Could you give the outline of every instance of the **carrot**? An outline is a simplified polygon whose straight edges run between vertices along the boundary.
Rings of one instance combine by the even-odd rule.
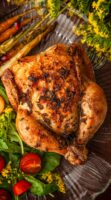
[[[14,46],[18,43],[19,39],[21,39],[24,33],[24,31],[22,31],[19,33],[15,36],[14,36],[11,38],[7,40],[2,44],[0,46],[0,55],[1,57],[4,53],[5,55],[7,51],[8,51]]]
[[[20,15],[18,15],[13,17],[9,19],[8,19],[4,22],[0,23],[0,33],[5,32],[3,31],[7,30],[7,28],[8,28],[15,22],[20,18]]]
[[[12,48],[17,44],[19,43],[20,39],[23,39],[25,35],[26,37],[25,42],[29,42],[34,36],[33,36],[34,34],[32,33],[39,31],[41,31],[40,25],[49,19],[50,15],[51,14],[46,14],[48,15],[45,15],[43,19],[40,19],[42,20],[36,23],[38,24],[30,26],[27,30],[23,32],[23,31],[10,39],[7,41],[6,41],[1,45],[0,46],[0,55],[2,59],[2,55],[6,54],[6,53],[12,49],[12,57],[14,54],[15,55],[14,57],[9,61],[5,63],[5,64],[1,66],[0,73],[0,77],[5,69],[5,68],[9,68],[7,67],[9,64],[9,67],[11,62],[12,64],[15,60],[19,59],[24,56],[24,54],[21,48],[20,52],[18,48],[19,53],[18,51],[17,54],[14,53]],[[35,39],[33,44],[33,42],[31,43],[32,45],[30,49],[29,47],[29,50],[27,45],[30,45],[28,44],[26,45],[27,47],[28,52],[26,50],[26,54],[25,55],[33,48],[34,44],[34,42],[36,46],[37,44],[36,42],[39,41],[40,37],[38,37],[36,41]],[[58,13],[60,14],[65,10],[67,9],[67,5]],[[47,23],[47,25],[50,25],[53,21],[54,20],[49,20]],[[44,37],[45,36],[43,33],[40,35]],[[45,28],[42,28],[42,32],[44,29]],[[25,49],[25,47],[23,44],[24,48],[23,49]],[[20,56],[20,58],[16,58],[18,57]],[[20,54],[21,51],[21,56]],[[35,8],[36,10],[36,7]],[[46,26],[45,27],[46,29]],[[42,37],[41,38],[42,40]]]
[[[38,30],[36,29],[41,26],[40,25],[50,16],[48,15],[46,15],[43,19],[35,24],[31,25],[28,29],[19,33],[15,36],[14,36],[11,38],[7,40],[0,45],[0,56],[1,56],[7,52],[16,45],[19,41],[19,40],[25,36],[26,36],[29,42],[29,37],[30,39],[33,37],[33,33]]]
[[[15,55],[16,55],[17,52],[20,51],[21,47],[22,49],[24,45],[25,44],[21,43],[17,45],[9,51],[9,52],[4,55],[0,57],[0,65],[1,65],[5,62],[7,61]]]
[[[0,43],[3,42],[11,37],[19,30],[24,26],[31,22],[33,19],[34,18],[28,18],[26,19],[19,24],[20,23],[18,23],[12,27],[8,29],[3,33],[0,35]]]
[[[0,75],[1,77],[3,73],[6,69],[11,67],[15,62],[28,54],[31,50],[33,48],[37,45],[38,45],[41,40],[50,32],[55,28],[55,24],[52,25],[48,27],[50,28],[48,28],[42,33],[38,35],[30,42],[23,47],[17,54],[4,64],[1,66],[0,71]]]
[[[36,8],[33,8],[21,14],[19,14],[6,20],[5,22],[1,22],[0,25],[0,33],[4,32],[6,30],[18,20],[23,16],[30,12],[34,9]]]

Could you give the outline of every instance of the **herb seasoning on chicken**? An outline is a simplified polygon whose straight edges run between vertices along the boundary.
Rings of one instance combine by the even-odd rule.
[[[32,147],[37,148],[43,151],[56,152],[65,156],[67,160],[74,165],[82,163],[87,159],[87,151],[85,146],[88,141],[95,133],[104,121],[107,110],[107,103],[102,89],[95,83],[91,64],[83,48],[79,44],[74,44],[67,46],[64,44],[58,44],[49,48],[44,52],[37,55],[24,58],[5,71],[2,77],[2,81],[5,87],[10,102],[17,113],[16,125],[18,132],[25,143]],[[70,134],[75,136],[70,144],[67,141]]]

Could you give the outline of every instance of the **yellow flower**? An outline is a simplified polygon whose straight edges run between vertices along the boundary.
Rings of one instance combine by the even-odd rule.
[[[65,193],[66,192],[65,185],[60,175],[59,174],[55,174],[54,177],[56,183],[58,187],[60,192]]]
[[[97,26],[96,28],[95,26],[94,31],[97,35],[101,34],[99,32],[99,28]]]
[[[95,44],[95,47],[98,52],[105,52],[105,49],[100,47],[100,45],[99,44]]]
[[[85,43],[86,41],[85,37],[84,39],[83,37],[81,40],[82,43]]]
[[[108,38],[108,34],[104,33],[106,32],[101,32],[99,29],[99,27],[95,27],[94,30],[95,33],[101,37]]]
[[[100,31],[100,36],[106,38],[110,37],[108,35],[108,34],[101,32]]]
[[[3,169],[1,173],[2,177],[3,177],[7,178],[10,173],[11,169],[11,162],[9,162],[6,167],[6,168]]]
[[[104,18],[105,9],[104,11],[103,7],[101,10],[100,8],[97,12],[97,14],[100,20],[103,20]]]
[[[97,4],[98,6],[98,7],[107,0],[98,0]]]
[[[104,9],[100,9],[99,12],[100,15],[102,15],[104,11]]]
[[[96,44],[95,47],[97,51],[100,51],[101,49],[99,44]]]
[[[6,181],[10,184],[11,184],[11,181],[10,180]]]
[[[49,173],[44,173],[41,175],[41,179],[47,182],[48,183],[50,183],[55,182],[58,187],[59,191],[63,193],[65,193],[66,192],[64,183],[60,175],[56,173],[47,172]]]
[[[105,2],[105,0],[98,0],[96,3],[95,0],[92,4],[92,7],[96,9],[97,11],[101,5],[101,4]]]
[[[53,181],[53,177],[51,172],[46,173],[42,174],[41,179],[46,181],[48,183],[52,183]]]
[[[2,176],[6,178],[8,177],[8,171],[5,169],[3,169],[1,173]]]
[[[9,113],[13,111],[13,109],[12,108],[8,106],[9,107],[6,107],[4,111],[5,113]]]
[[[95,1],[92,3],[92,7],[95,8],[96,8],[97,4]]]
[[[94,20],[94,16],[93,13],[89,13],[88,19],[89,23],[95,27],[99,26],[98,25],[96,20]]]
[[[73,32],[78,36],[82,35],[81,34],[81,31],[78,29]]]
[[[90,23],[93,21],[93,13],[89,12],[89,16],[88,19]]]

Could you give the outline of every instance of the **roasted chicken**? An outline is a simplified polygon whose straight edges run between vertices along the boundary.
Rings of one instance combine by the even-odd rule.
[[[64,156],[72,165],[83,163],[87,158],[87,154],[86,145],[90,138],[92,138],[103,122],[105,118],[107,110],[107,105],[105,96],[103,91],[94,81],[94,76],[91,64],[83,48],[78,44],[73,44],[68,46],[64,44],[57,44],[47,49],[46,51],[34,56],[30,56],[16,62],[10,69],[6,69],[2,77],[2,81],[4,85],[10,102],[17,113],[16,123],[16,127],[20,136],[25,143],[32,147],[39,149],[43,151],[56,152]]]

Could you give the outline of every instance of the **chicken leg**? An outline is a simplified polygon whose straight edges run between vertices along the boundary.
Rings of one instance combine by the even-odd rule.
[[[16,121],[16,126],[19,134],[23,141],[28,145],[34,148],[36,148],[42,151],[46,151],[59,153],[59,154],[63,155],[65,154],[67,150],[65,146],[64,148],[65,141],[60,141],[56,139],[49,130],[43,127],[33,116],[28,110],[21,108],[25,106],[22,106],[20,105],[18,109]]]
[[[80,117],[80,121],[77,133],[76,134],[76,139],[74,139],[73,144],[67,148],[67,152],[65,156],[66,159],[70,161],[69,162],[73,164],[73,165],[82,163],[87,159],[87,155],[88,151],[87,152],[86,146],[87,142],[91,139],[100,127],[104,120],[107,112],[107,104],[105,96],[103,90],[95,83],[87,79],[84,81],[84,85],[83,96],[81,100]]]

